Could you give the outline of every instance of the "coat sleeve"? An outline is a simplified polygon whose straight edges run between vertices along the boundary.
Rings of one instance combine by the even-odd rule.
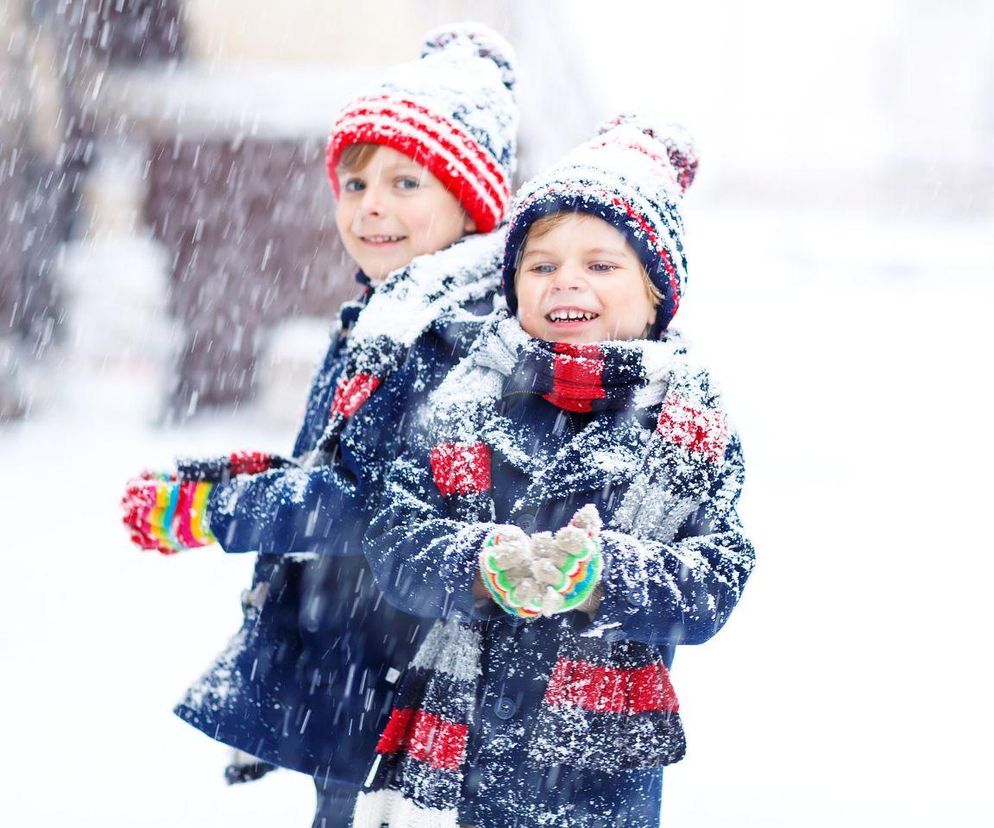
[[[295,468],[275,470],[255,475],[241,475],[216,488],[210,499],[208,509],[211,531],[226,552],[236,553],[256,551],[268,554],[289,554],[309,552],[334,555],[360,554],[363,529],[367,515],[359,485],[337,465],[306,470]]]
[[[726,447],[722,467],[704,503],[684,520],[673,541],[666,544],[653,539],[651,525],[635,534],[606,529],[601,536],[605,556],[604,597],[593,620],[608,638],[625,638],[653,644],[700,644],[714,635],[724,624],[736,604],[754,564],[754,548],[743,532],[736,509],[744,476],[740,443],[734,435]]]
[[[381,505],[366,534],[363,547],[372,572],[385,598],[401,610],[420,617],[441,618],[455,611],[474,617],[490,615],[495,605],[488,601],[477,602],[473,595],[473,584],[479,568],[479,553],[484,540],[496,525],[492,521],[475,519],[467,513],[462,520],[451,516],[449,506],[434,484],[426,449],[412,447],[396,461],[389,472]]]
[[[401,367],[390,375],[372,397],[353,414],[341,435],[334,458],[329,464],[310,469],[294,468],[280,469],[253,476],[240,476],[213,491],[208,507],[211,530],[226,552],[258,551],[269,554],[314,553],[335,556],[362,555],[362,537],[379,501],[383,478],[400,447],[410,412],[433,379],[425,374],[427,362],[422,353],[435,340],[418,344]],[[296,444],[304,452],[315,446],[327,417],[338,376],[333,369],[328,380],[316,379],[307,421]]]
[[[215,487],[208,503],[208,517],[211,531],[226,552],[238,553],[256,551],[271,554],[318,552],[329,554],[357,554],[360,548],[361,528],[350,532],[352,520],[338,520],[339,514],[349,519],[362,512],[358,480],[337,464],[307,471],[294,467],[272,470],[264,473],[239,475]],[[295,442],[294,455],[299,456],[314,448],[323,430],[342,364],[344,337],[335,335],[312,381],[303,422]]]
[[[396,453],[403,408],[409,404],[413,378],[406,371],[397,371],[352,416],[340,435],[337,451],[329,464],[307,469],[295,467],[273,470],[262,474],[240,476],[215,489],[208,504],[210,528],[224,550],[233,553],[257,551],[269,554],[313,553],[336,556],[361,555],[361,540],[369,519],[382,474]],[[333,344],[312,385],[304,423],[296,440],[295,455],[304,455],[316,446],[328,418],[342,366],[340,339]]]

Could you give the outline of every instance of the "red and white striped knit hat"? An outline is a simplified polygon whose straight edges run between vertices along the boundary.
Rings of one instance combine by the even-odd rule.
[[[515,82],[513,50],[500,35],[479,23],[462,23],[429,31],[419,60],[395,66],[377,89],[354,99],[343,108],[333,126],[326,153],[327,172],[337,198],[340,187],[336,170],[343,150],[354,143],[371,143],[390,147],[422,163],[458,199],[481,232],[489,232],[503,221],[510,203],[511,181],[515,158],[518,111],[513,91]]]

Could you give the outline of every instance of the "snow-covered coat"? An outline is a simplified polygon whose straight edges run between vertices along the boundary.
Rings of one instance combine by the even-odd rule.
[[[211,530],[226,552],[260,551],[251,588],[243,594],[244,623],[227,647],[175,709],[178,715],[211,737],[270,762],[324,778],[358,784],[386,718],[394,685],[423,636],[422,621],[382,601],[361,551],[361,539],[381,487],[383,472],[395,455],[406,418],[466,350],[478,330],[480,317],[492,311],[504,234],[470,237],[437,254],[417,259],[365,297],[365,307],[346,309],[348,325],[336,334],[312,385],[306,416],[294,450],[300,466],[238,477],[216,487],[208,505]]]
[[[431,619],[469,618],[482,643],[475,705],[466,728],[445,719],[454,712],[427,690],[414,716],[401,699],[391,723],[414,722],[410,740],[388,730],[378,750],[384,755],[407,751],[401,764],[415,781],[404,803],[431,812],[445,808],[432,797],[451,793],[453,770],[461,767],[459,821],[487,828],[510,825],[657,826],[662,766],[683,752],[654,742],[656,732],[682,741],[682,726],[667,717],[679,708],[666,671],[676,644],[705,642],[726,622],[753,566],[753,548],[743,534],[735,508],[743,481],[742,451],[707,372],[693,364],[676,334],[658,342],[613,343],[615,352],[636,354],[644,367],[644,381],[621,406],[601,405],[586,413],[560,408],[546,378],[530,374],[529,340],[515,320],[507,318],[483,334],[472,352],[429,399],[425,421],[411,434],[408,446],[392,467],[378,511],[363,546],[384,596],[399,609]],[[472,594],[481,544],[498,523],[513,523],[530,533],[562,528],[578,508],[592,502],[605,520],[603,599],[592,618],[580,611],[529,621],[499,613],[491,602],[479,603]],[[444,733],[446,779],[439,778],[439,753],[418,751],[428,722],[433,733]],[[652,687],[642,687],[632,660],[652,664]],[[647,740],[618,738],[625,734],[647,733]],[[641,716],[652,724],[646,731],[634,721]]]

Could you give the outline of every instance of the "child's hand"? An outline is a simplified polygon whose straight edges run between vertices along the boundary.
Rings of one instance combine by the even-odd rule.
[[[601,579],[603,564],[599,534],[602,522],[595,506],[588,504],[576,512],[568,525],[558,530],[554,535],[548,532],[538,533],[531,537],[533,558],[532,569],[535,578],[546,587],[547,594],[543,614],[550,615],[577,609],[590,610],[595,590]]]
[[[602,572],[602,558],[598,534],[602,523],[595,507],[588,505],[577,512],[568,524],[553,535],[547,532],[537,533],[530,537],[516,526],[500,526],[487,538],[481,551],[480,566],[483,581],[494,601],[508,613],[527,618],[552,615],[576,609],[587,609]]]
[[[175,473],[159,473],[147,471],[128,483],[121,503],[124,511],[123,522],[131,533],[132,542],[144,549],[155,549],[164,554],[171,554],[188,549],[209,545],[215,540],[207,524],[206,515],[206,502],[214,484],[206,481],[179,480]]]
[[[485,540],[480,555],[480,571],[483,582],[494,601],[507,613],[528,618],[535,617],[541,613],[535,602],[540,595],[540,589],[531,572],[532,557],[529,538],[519,527],[511,525],[500,525]]]
[[[295,461],[276,455],[254,452],[240,452],[204,459],[179,460],[176,472],[145,472],[128,483],[121,503],[124,511],[123,522],[130,532],[132,541],[142,549],[153,549],[168,554],[211,544],[215,539],[209,529],[205,506],[213,486],[240,475],[255,475],[274,469],[294,466]]]

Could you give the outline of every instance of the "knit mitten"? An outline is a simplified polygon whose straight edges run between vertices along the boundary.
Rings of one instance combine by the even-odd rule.
[[[601,521],[595,506],[587,505],[577,512],[568,525],[554,533],[537,533],[530,537],[516,526],[500,526],[491,533],[484,542],[480,560],[482,578],[495,602],[508,613],[527,618],[552,615],[580,608],[590,597],[599,582],[603,568],[600,544],[598,537]]]
[[[531,554],[529,537],[518,527],[513,525],[500,525],[491,532],[484,541],[480,556],[480,567],[482,579],[494,601],[507,613],[527,618],[533,618],[541,614],[538,602],[541,597],[541,590],[531,571]]]
[[[129,482],[121,502],[124,511],[123,522],[130,531],[132,542],[144,549],[155,549],[164,554],[171,554],[188,549],[209,545],[216,541],[207,524],[206,503],[214,484],[210,482],[178,479],[175,473],[147,472]]]
[[[601,579],[603,564],[599,534],[602,522],[595,506],[588,504],[576,512],[568,524],[554,534],[547,532],[537,533],[531,537],[532,576],[543,589],[542,615],[550,615],[581,608],[590,597]]]
[[[270,470],[296,465],[293,460],[263,452],[240,451],[217,457],[178,460],[176,472],[147,472],[128,482],[122,502],[124,513],[123,522],[130,531],[132,542],[144,549],[156,549],[165,555],[213,543],[215,539],[209,530],[205,506],[214,485],[226,482],[235,476],[260,474]]]

